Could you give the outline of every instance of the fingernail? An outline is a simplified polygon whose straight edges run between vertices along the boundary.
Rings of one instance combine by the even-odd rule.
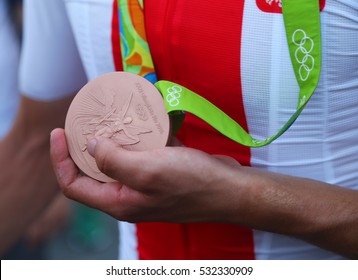
[[[50,139],[52,139],[54,132],[55,129],[53,129],[50,133]]]
[[[87,143],[87,149],[90,155],[91,154],[93,156],[94,156],[95,150],[96,144],[97,146],[97,142],[96,138],[91,138]]]

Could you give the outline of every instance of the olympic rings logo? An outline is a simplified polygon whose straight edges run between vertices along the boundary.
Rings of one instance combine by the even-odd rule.
[[[166,96],[166,100],[169,104],[171,107],[175,107],[175,106],[179,105],[180,101],[179,100],[181,96],[182,88],[179,86],[171,86],[173,87],[169,87],[167,90],[168,95]]]
[[[306,34],[303,29],[298,29],[293,33],[292,38],[292,42],[298,47],[295,52],[295,57],[296,61],[300,64],[299,71],[299,75],[302,81],[306,81],[314,67],[315,62],[314,58],[310,54],[314,47],[314,43],[312,39],[306,35]]]

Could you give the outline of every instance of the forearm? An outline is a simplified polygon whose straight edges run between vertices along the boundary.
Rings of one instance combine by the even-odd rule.
[[[85,176],[80,176],[79,171],[69,156],[63,130],[54,130],[51,136],[51,152],[53,164],[61,187],[66,196],[103,211],[120,220],[131,222],[173,222],[177,223],[214,222],[239,224],[252,228],[296,237],[321,247],[352,258],[358,258],[358,192],[316,181],[262,171],[251,167],[243,167],[231,158],[223,156],[212,156],[198,150],[182,147],[171,147],[150,151],[134,152],[119,148],[114,142],[104,137],[97,137],[87,142],[87,150],[96,160],[97,165],[101,171],[119,181],[115,183],[102,183]]]
[[[65,100],[42,103],[23,98],[18,116],[12,130],[0,144],[0,165],[2,169],[0,177],[0,219],[2,223],[0,231],[0,254],[4,253],[21,235],[29,225],[49,203],[52,199],[57,191],[57,187],[56,180],[51,167],[49,153],[49,135],[52,128],[58,126],[62,126],[65,114],[69,101]]]
[[[32,145],[23,145],[19,152],[7,148],[7,158],[1,157],[2,174],[0,178],[0,192],[1,208],[0,215],[1,223],[0,237],[1,241],[0,250],[1,255],[17,240],[18,240],[29,224],[36,218],[52,199],[56,191],[55,182],[48,164],[50,164],[45,152],[47,146],[43,143],[37,143],[33,141]]]
[[[358,192],[312,180],[260,171],[249,167],[242,167],[240,172],[234,177],[233,182],[239,191],[236,200],[235,205],[233,204],[229,222],[239,223],[256,229],[294,236],[326,249],[334,251],[352,258],[358,258]]]

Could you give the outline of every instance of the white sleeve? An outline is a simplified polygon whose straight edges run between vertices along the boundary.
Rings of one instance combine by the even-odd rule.
[[[21,56],[19,81],[22,94],[35,100],[50,101],[58,99],[69,95],[81,88],[87,80],[79,55],[68,18],[63,0],[53,0],[49,1],[39,0],[26,0],[24,7],[24,25],[23,46]]]

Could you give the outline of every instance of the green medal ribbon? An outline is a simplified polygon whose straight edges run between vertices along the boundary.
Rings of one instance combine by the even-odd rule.
[[[283,134],[294,122],[300,114],[316,89],[320,77],[321,61],[320,15],[319,8],[319,0],[282,0],[282,9],[286,33],[290,56],[296,78],[300,89],[298,99],[297,110],[275,135],[263,140],[254,138],[248,133],[237,123],[224,112],[208,101],[199,95],[188,89],[175,83],[168,81],[159,81],[154,84],[162,94],[168,114],[178,120],[177,127],[183,118],[182,111],[189,112],[199,117],[225,136],[240,144],[251,147],[261,147],[269,144]],[[139,0],[119,0],[119,2],[134,2]],[[149,48],[147,45],[147,52],[143,55],[150,56]],[[124,71],[131,70],[125,65]],[[122,13],[127,13],[123,9]],[[123,61],[127,61],[124,56]],[[144,27],[144,18],[143,20],[143,29]]]

